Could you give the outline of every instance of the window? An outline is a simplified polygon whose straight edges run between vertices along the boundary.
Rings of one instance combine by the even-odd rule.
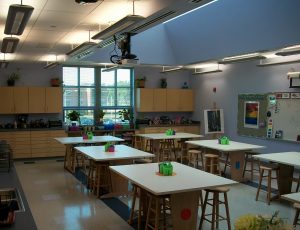
[[[63,95],[64,116],[64,120],[67,121],[66,116],[70,111],[75,110],[80,113],[80,124],[85,125],[94,125],[97,121],[98,110],[103,110],[105,113],[104,120],[119,121],[119,111],[125,108],[127,109],[133,107],[133,69],[122,69],[106,72],[101,68],[99,72],[97,68],[84,67],[63,67],[64,97]]]

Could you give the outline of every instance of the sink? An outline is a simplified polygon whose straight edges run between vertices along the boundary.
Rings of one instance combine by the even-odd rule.
[[[22,199],[18,190],[19,189],[13,188],[0,188],[0,202],[3,203],[7,203],[14,200],[15,202],[16,200],[17,206],[15,212],[24,212],[25,210],[25,208]]]

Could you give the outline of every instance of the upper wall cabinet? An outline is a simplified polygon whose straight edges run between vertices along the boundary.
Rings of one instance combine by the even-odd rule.
[[[142,88],[138,88],[136,92],[136,108],[137,112],[185,112],[194,111],[194,95],[193,90],[187,89],[156,89]]]
[[[0,97],[1,103],[0,110],[0,114],[4,114],[37,113],[62,113],[62,89],[58,87],[0,87]]]
[[[157,112],[166,111],[166,89],[162,89],[144,88],[138,88],[136,92],[136,110],[139,112]]]
[[[167,92],[167,111],[170,112],[174,112],[178,111],[187,112],[194,111],[194,94],[193,90],[189,89],[168,89]]]
[[[30,87],[29,90],[29,113],[58,113],[62,112],[62,89],[58,87]]]
[[[26,87],[1,87],[0,90],[0,97],[1,103],[0,110],[0,114],[11,114],[28,113],[28,88]]]

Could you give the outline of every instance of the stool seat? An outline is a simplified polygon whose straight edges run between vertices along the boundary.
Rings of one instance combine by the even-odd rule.
[[[207,191],[212,191],[212,192],[216,191],[221,193],[224,192],[228,192],[230,190],[229,187],[221,186],[222,187],[218,187],[210,189],[204,189]]]
[[[198,167],[199,159],[200,156],[201,165],[203,169],[204,160],[203,159],[202,151],[195,149],[191,149],[189,150],[188,151],[188,165],[191,165],[192,164],[194,168]]]
[[[271,170],[278,170],[279,168],[279,167],[275,165],[265,166],[261,165],[259,168],[264,170],[268,170],[266,171]]]
[[[294,208],[299,209],[300,209],[300,203],[294,203],[293,206]]]
[[[297,227],[295,226],[300,225],[299,221],[300,207],[300,203],[294,203],[293,206],[296,210],[295,216],[293,222],[293,226]]]

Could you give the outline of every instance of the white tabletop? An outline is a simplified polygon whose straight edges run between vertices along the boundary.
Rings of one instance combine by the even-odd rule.
[[[289,194],[281,195],[281,199],[282,198],[289,201],[293,202],[300,203],[300,192],[296,192],[298,193],[293,193]]]
[[[172,162],[173,168],[173,172],[177,175],[171,176],[160,176],[155,173],[158,172],[158,163],[140,164],[130,165],[114,166],[110,166],[111,170],[128,179],[139,186],[155,195],[159,195],[179,193],[185,192],[194,191],[226,185],[231,185],[239,182],[231,180],[196,169],[176,162]]]
[[[158,133],[140,134],[136,134],[136,136],[140,136],[146,138],[155,140],[168,139],[181,139],[198,138],[202,137],[204,136],[195,134],[187,133],[180,133],[180,132],[173,135],[167,135],[164,133]]]
[[[277,153],[273,153],[256,155],[254,157],[256,158],[270,161],[284,164],[293,166],[300,167],[300,152],[281,152]]]
[[[75,149],[88,157],[96,161],[108,161],[126,159],[132,159],[150,157],[155,157],[155,155],[124,145],[115,145],[115,152],[105,152],[105,147],[103,146],[93,146],[79,147],[75,147]]]
[[[112,136],[93,136],[93,138],[91,139],[83,139],[83,137],[66,137],[54,138],[54,139],[63,144],[78,144],[93,143],[110,142],[115,142],[124,141],[124,139],[119,138]]]
[[[218,139],[214,139],[212,140],[204,140],[190,141],[186,141],[186,143],[207,148],[214,149],[220,151],[228,152],[233,151],[241,151],[248,150],[266,148],[263,146],[256,145],[244,143],[232,141],[230,139],[229,144],[230,145],[223,145],[218,143]]]

